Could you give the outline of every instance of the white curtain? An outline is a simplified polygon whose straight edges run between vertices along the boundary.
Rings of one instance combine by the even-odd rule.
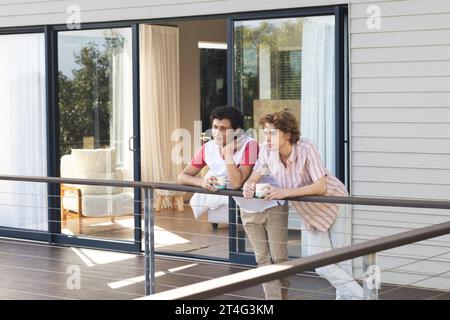
[[[45,91],[45,62],[44,39],[43,34],[24,34],[22,35],[4,35],[0,36],[0,141],[0,149],[2,154],[0,158],[0,173],[6,175],[11,174],[20,175],[47,176],[46,110]],[[18,183],[7,181],[0,181],[0,227],[13,227],[40,230],[48,230],[47,191],[47,185],[40,183]]]
[[[172,163],[171,151],[174,144],[171,140],[171,135],[174,130],[180,128],[179,78],[179,41],[178,28],[152,25],[140,25],[140,77],[141,99],[140,103],[141,145],[142,180],[147,181],[175,181],[181,169],[181,164]]]
[[[309,17],[304,19],[303,28],[302,53],[301,130],[302,137],[310,139],[317,145],[325,165],[330,171],[335,172],[335,155],[336,149],[335,138],[335,37],[334,16],[324,16],[322,17]],[[350,205],[344,205],[331,234],[332,241],[335,248],[351,245],[352,241],[352,217]],[[302,252],[307,255],[308,253],[309,240],[306,234],[302,234]],[[352,261],[345,261],[339,264],[348,272],[352,273]]]
[[[134,180],[133,169],[133,152],[129,150],[129,140],[133,135],[133,110],[132,87],[132,61],[131,36],[131,30],[122,28],[120,32],[116,29],[113,36],[120,37],[123,41],[123,46],[116,49],[113,54],[112,59],[111,103],[112,107],[110,130],[110,145],[116,149],[116,158],[117,164],[122,170],[124,180]]]
[[[335,173],[335,58],[334,49],[335,51],[334,16],[324,16],[322,17],[309,17],[304,19],[303,26],[302,55],[301,115],[301,131],[302,137],[309,139],[315,142],[326,167]]]

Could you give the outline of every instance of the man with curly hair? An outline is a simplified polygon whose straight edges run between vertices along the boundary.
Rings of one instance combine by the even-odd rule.
[[[269,186],[265,195],[265,199],[270,200],[311,195],[341,196],[349,196],[342,182],[324,167],[317,148],[313,142],[300,137],[299,125],[297,120],[293,114],[286,111],[265,114],[260,120],[265,132],[265,143],[261,148],[258,159],[254,167],[252,174],[245,184],[243,193],[245,198],[253,198],[255,191],[255,186],[267,169],[280,186]],[[304,227],[302,234],[308,237],[308,255],[316,254],[333,249],[333,244],[331,234],[336,225],[336,221],[345,209],[345,205],[324,203],[316,203],[300,201],[292,201],[291,203],[301,216]],[[317,268],[316,272],[322,277],[327,279],[336,289],[336,299],[363,299],[363,289],[353,278],[350,274],[336,264]]]

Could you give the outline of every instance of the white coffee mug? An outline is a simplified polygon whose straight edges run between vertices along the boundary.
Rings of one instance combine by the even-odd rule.
[[[219,189],[226,189],[227,181],[227,177],[225,176],[218,176],[216,177],[217,179],[217,183],[216,188]]]
[[[258,183],[257,185],[256,183],[255,196],[259,198],[260,198],[264,197],[267,191],[266,188],[267,188],[271,185],[268,183]]]

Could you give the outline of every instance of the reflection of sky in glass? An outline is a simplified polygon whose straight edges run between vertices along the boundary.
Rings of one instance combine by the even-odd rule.
[[[291,62],[290,66],[294,74],[300,74],[301,72],[301,59],[302,57],[300,49],[295,51],[291,51],[289,52],[290,56],[290,62]]]
[[[78,69],[80,66],[76,64],[75,59],[75,55],[79,55],[82,47],[86,46],[91,42],[96,43],[101,50],[105,42],[104,38],[100,37],[84,37],[69,35],[59,36],[58,43],[58,62],[59,70],[71,80],[73,75],[72,72],[73,69]]]
[[[288,22],[295,22],[303,18],[283,18],[279,19],[272,19],[258,20],[254,20],[240,21],[236,22],[236,26],[242,26],[250,28],[257,28],[263,23],[267,23],[274,26],[279,26],[283,23]]]
[[[274,32],[276,30],[280,31],[284,26],[288,25],[299,26],[294,28],[300,33],[300,38],[295,38],[287,37],[286,41],[275,43],[276,42],[270,44],[273,49],[275,44],[281,45],[278,49],[280,52],[286,50],[291,51],[291,59],[292,63],[291,67],[295,73],[299,73],[301,66],[299,60],[300,46],[301,48],[301,26],[303,22],[303,18],[294,18],[287,18],[273,19],[255,20],[237,21],[234,27],[239,27],[256,32],[259,27],[269,24]],[[243,73],[256,75],[258,72],[258,48],[263,43],[259,43],[256,47],[254,42],[244,41],[242,45]],[[282,47],[288,43],[290,47]],[[298,49],[294,51],[294,47],[298,47]]]
[[[248,47],[243,49],[244,73],[251,73],[255,74],[258,72],[257,63],[257,51],[255,47]]]
[[[58,69],[71,80],[73,77],[72,70],[77,69],[81,67],[75,63],[75,55],[79,55],[82,48],[86,46],[90,43],[95,43],[100,50],[103,50],[106,42],[105,39],[110,36],[112,30],[117,34],[122,35],[127,40],[131,38],[131,30],[128,28],[122,28],[118,29],[90,30],[74,31],[66,31],[58,33]]]

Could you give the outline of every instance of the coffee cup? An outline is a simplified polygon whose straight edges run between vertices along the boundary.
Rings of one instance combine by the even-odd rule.
[[[217,176],[216,188],[220,190],[226,189],[227,183],[227,177],[225,176]]]
[[[256,185],[255,192],[255,196],[259,198],[260,198],[264,197],[267,191],[266,189],[271,185],[268,183],[259,183],[257,184]]]

